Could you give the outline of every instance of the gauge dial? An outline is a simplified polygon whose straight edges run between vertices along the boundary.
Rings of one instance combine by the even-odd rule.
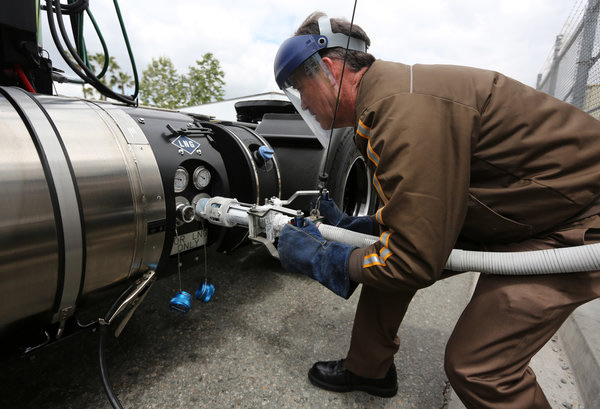
[[[203,166],[198,166],[195,170],[193,174],[193,180],[194,186],[198,189],[202,189],[206,188],[209,184],[211,179],[211,173],[207,168]]]
[[[178,193],[184,191],[187,186],[189,182],[189,175],[188,171],[184,168],[180,166],[176,169],[174,180],[174,191]]]

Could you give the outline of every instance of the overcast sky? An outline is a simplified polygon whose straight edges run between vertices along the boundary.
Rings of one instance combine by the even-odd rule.
[[[496,70],[534,87],[537,76],[551,52],[556,35],[560,34],[570,15],[585,6],[585,0],[361,0],[357,4],[355,20],[370,36],[372,44],[370,52],[380,59],[410,63],[442,63],[466,65]],[[320,10],[333,17],[345,17],[350,21],[354,0],[302,1],[267,0],[168,0],[120,0],[120,6],[140,75],[153,58],[164,56],[171,58],[180,73],[185,73],[190,66],[206,52],[211,52],[218,59],[225,74],[225,99],[278,90],[273,78],[273,60],[279,46],[312,11]],[[112,1],[90,0],[90,8],[102,30],[111,54],[125,71],[129,70],[129,64]],[[55,52],[47,29],[44,34],[44,45],[50,53],[55,66],[66,68],[60,57]],[[86,30],[86,43],[90,53],[102,51],[93,31]],[[45,11],[41,19],[47,26]],[[86,17],[87,29],[92,25]]]

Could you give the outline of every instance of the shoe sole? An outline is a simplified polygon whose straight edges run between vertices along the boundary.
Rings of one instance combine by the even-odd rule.
[[[327,390],[337,392],[341,392],[362,391],[370,394],[370,395],[387,398],[395,396],[397,393],[397,387],[392,389],[387,388],[385,389],[372,386],[368,385],[341,385],[331,384],[323,381],[313,376],[311,372],[308,372],[308,377],[311,383],[316,386]]]

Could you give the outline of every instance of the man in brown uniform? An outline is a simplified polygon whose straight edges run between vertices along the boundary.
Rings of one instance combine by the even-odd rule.
[[[399,348],[398,329],[414,293],[444,277],[444,266],[454,246],[501,251],[520,251],[580,245],[600,241],[600,122],[574,107],[495,72],[457,66],[407,65],[377,60],[365,51],[370,42],[363,30],[343,20],[323,18],[323,13],[315,13],[280,47],[275,64],[276,79],[315,130],[347,126],[356,127],[355,141],[374,170],[373,183],[379,195],[381,207],[372,218],[351,219],[329,203],[320,210],[332,224],[376,233],[381,240],[363,250],[324,240],[314,225],[285,227],[278,246],[283,267],[316,279],[346,299],[359,282],[363,284],[356,313],[350,348],[345,360],[315,363],[308,376],[316,386],[338,391],[363,390],[379,396],[392,396],[398,391],[393,357]],[[446,348],[445,367],[450,383],[468,408],[551,408],[528,365],[532,357],[550,338],[576,307],[600,296],[600,271],[564,274],[503,276],[481,275],[474,294],[457,323]],[[334,115],[337,86],[342,83],[338,112]],[[350,44],[345,66],[345,45]]]

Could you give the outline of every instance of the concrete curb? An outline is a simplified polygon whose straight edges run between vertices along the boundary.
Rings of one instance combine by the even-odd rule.
[[[600,408],[600,298],[579,307],[568,319],[558,332],[563,341],[564,346],[574,371],[581,395],[586,408]]]

